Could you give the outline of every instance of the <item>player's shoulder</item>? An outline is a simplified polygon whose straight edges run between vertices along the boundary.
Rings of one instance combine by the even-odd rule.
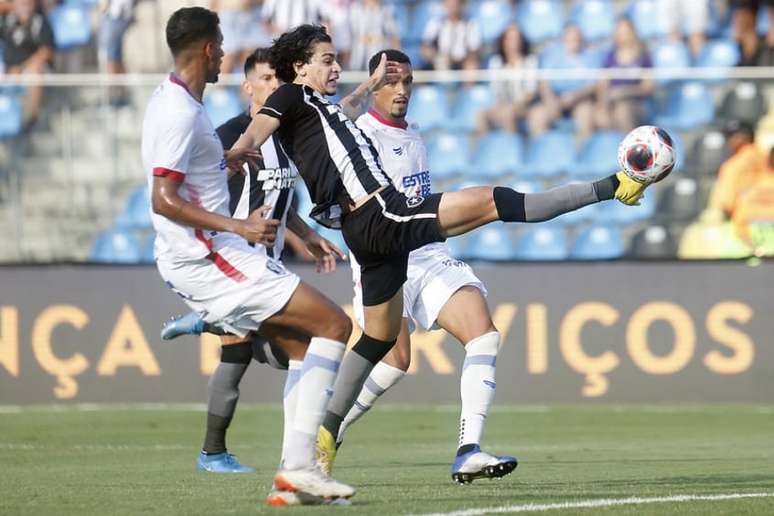
[[[245,131],[249,125],[252,119],[247,112],[243,112],[238,115],[228,120],[219,126],[216,131],[225,148],[230,148],[239,138]]]

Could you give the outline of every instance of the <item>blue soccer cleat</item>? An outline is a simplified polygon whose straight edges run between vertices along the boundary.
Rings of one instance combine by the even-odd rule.
[[[163,325],[160,336],[164,340],[171,340],[182,335],[201,335],[205,328],[205,321],[195,312],[191,312],[186,315],[175,317]]]
[[[475,448],[468,452],[461,455],[457,456],[451,470],[452,479],[457,483],[464,484],[470,483],[477,478],[500,478],[509,474],[517,467],[518,463],[516,457],[506,456],[496,456],[480,450],[479,446],[475,446]]]
[[[197,470],[215,473],[251,473],[256,472],[254,468],[239,463],[235,456],[227,452],[209,455],[202,451],[197,460]]]

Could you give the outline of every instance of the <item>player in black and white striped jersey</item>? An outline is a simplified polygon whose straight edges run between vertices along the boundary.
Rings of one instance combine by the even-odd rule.
[[[383,170],[379,156],[371,141],[346,114],[344,105],[332,104],[324,97],[335,94],[341,69],[330,37],[323,27],[303,25],[275,40],[270,52],[270,61],[280,79],[287,83],[272,94],[227,156],[228,162],[239,162],[275,133],[279,133],[283,145],[297,165],[316,207],[311,216],[331,227],[341,227],[347,245],[360,263],[365,327],[362,336],[344,358],[334,386],[334,393],[318,437],[318,461],[328,472],[336,452],[336,438],[343,419],[352,406],[371,370],[395,344],[401,326],[403,298],[402,287],[407,278],[408,256],[410,252],[432,242],[443,242],[448,237],[464,234],[491,222],[541,222],[590,204],[616,199],[628,205],[637,204],[646,187],[620,172],[594,182],[564,185],[545,192],[527,194],[505,187],[488,186],[409,197],[397,190]],[[376,71],[390,67],[384,54]],[[375,82],[370,87],[377,89],[385,82]]]

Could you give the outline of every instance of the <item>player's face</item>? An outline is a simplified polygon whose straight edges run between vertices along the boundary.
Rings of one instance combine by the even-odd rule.
[[[224,55],[223,46],[223,37],[219,28],[218,30],[218,34],[215,40],[207,42],[204,49],[205,55],[207,59],[206,78],[206,82],[211,83],[217,82],[222,60]]]
[[[331,95],[335,94],[341,70],[341,67],[337,61],[336,53],[332,44],[327,42],[319,42],[315,44],[314,51],[309,63],[297,64],[296,69],[297,77],[296,81],[306,85],[318,92],[327,95]]]
[[[251,99],[252,103],[258,105],[264,105],[267,99],[279,86],[279,81],[273,68],[267,63],[258,63],[247,76],[244,85],[245,90]]]
[[[373,93],[373,100],[374,108],[381,114],[390,118],[402,120],[406,115],[413,86],[413,71],[411,65],[407,63],[399,63],[400,75],[399,79],[395,82],[386,84]]]

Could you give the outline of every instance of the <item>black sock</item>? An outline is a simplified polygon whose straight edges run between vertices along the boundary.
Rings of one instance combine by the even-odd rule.
[[[209,413],[207,415],[207,424],[203,448],[204,453],[209,455],[222,453],[226,451],[225,437],[227,429],[230,424],[231,418],[224,417]]]

